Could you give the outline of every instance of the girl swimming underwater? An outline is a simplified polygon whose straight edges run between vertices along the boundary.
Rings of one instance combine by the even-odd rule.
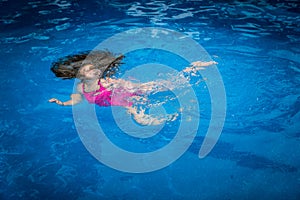
[[[80,103],[85,98],[89,103],[93,103],[102,106],[121,106],[127,109],[128,113],[132,115],[136,122],[142,125],[157,125],[167,121],[172,121],[177,118],[178,114],[170,114],[162,118],[155,117],[145,113],[145,109],[139,109],[135,102],[146,104],[147,102],[147,93],[166,91],[170,89],[165,87],[166,82],[161,81],[157,82],[136,83],[122,79],[117,79],[112,77],[118,68],[124,56],[122,55],[115,57],[112,53],[105,51],[93,51],[91,52],[86,52],[72,56],[67,57],[59,60],[52,65],[51,69],[55,74],[56,76],[64,79],[77,78],[81,81],[77,86],[77,93],[71,94],[71,99],[67,101],[63,102],[55,98],[48,99],[49,101],[63,106],[70,106]],[[189,76],[205,67],[216,64],[214,61],[207,62],[195,61],[181,72]]]

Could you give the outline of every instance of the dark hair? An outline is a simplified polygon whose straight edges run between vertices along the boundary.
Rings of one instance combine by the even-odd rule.
[[[71,55],[58,59],[58,61],[52,63],[51,70],[56,76],[64,79],[79,78],[78,74],[78,70],[83,66],[89,64],[91,64],[96,68],[101,70],[101,77],[109,77],[116,73],[117,70],[119,65],[122,64],[121,61],[124,57],[123,55],[115,56],[111,53],[112,52],[107,51],[93,50],[95,51],[89,51],[83,52],[73,55]]]

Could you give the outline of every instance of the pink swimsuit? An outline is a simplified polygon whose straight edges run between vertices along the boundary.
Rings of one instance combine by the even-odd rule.
[[[84,87],[84,83],[82,87],[83,94],[89,103],[94,103],[100,106],[130,106],[134,103],[130,102],[129,98],[136,95],[135,93],[132,93],[121,88],[115,89],[112,91],[107,90],[106,88],[101,85],[100,80],[99,80],[98,84],[100,87],[98,90],[90,92],[85,92]]]

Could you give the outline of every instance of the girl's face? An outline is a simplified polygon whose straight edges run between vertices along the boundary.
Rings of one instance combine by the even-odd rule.
[[[95,68],[94,66],[89,64],[90,65],[86,65],[81,68],[79,72],[81,76],[82,76],[86,79],[98,79],[100,77],[101,73],[101,71],[100,70]]]

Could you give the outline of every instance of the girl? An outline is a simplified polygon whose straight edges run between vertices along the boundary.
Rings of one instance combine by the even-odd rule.
[[[65,79],[74,78],[80,79],[81,81],[77,86],[77,93],[70,95],[71,99],[67,101],[63,102],[55,98],[51,98],[48,102],[53,102],[62,106],[70,106],[80,103],[84,97],[89,103],[93,103],[102,106],[121,106],[126,108],[129,114],[132,114],[136,122],[142,125],[157,125],[167,121],[173,121],[177,118],[178,114],[170,114],[163,118],[157,118],[145,113],[145,109],[138,110],[135,102],[144,103],[148,102],[145,94],[155,91],[165,91],[169,89],[164,87],[165,82],[154,82],[154,81],[143,83],[133,83],[133,82],[121,79],[112,78],[121,62],[124,56],[122,55],[115,57],[112,53],[104,51],[93,51],[91,52],[86,52],[60,59],[54,63],[51,69],[57,77],[60,77]],[[204,67],[217,64],[215,61],[205,62],[198,61],[193,63],[181,72],[186,74],[191,75]]]

